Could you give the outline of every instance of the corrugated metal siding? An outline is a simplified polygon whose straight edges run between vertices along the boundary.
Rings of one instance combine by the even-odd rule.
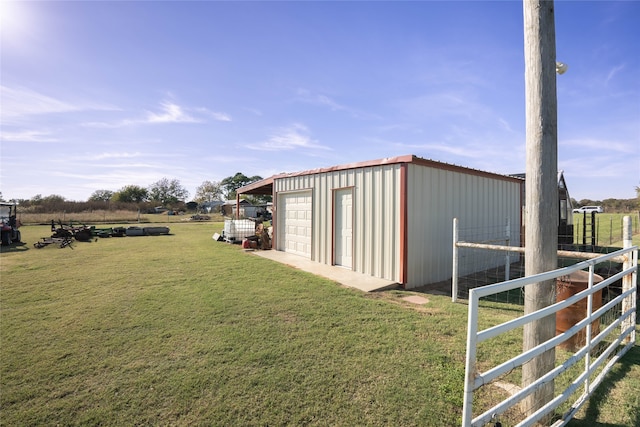
[[[507,217],[511,220],[511,229],[518,230],[520,225],[520,183],[452,171],[410,164],[407,173],[407,223],[407,278],[406,289],[450,279],[452,266],[452,222],[454,217],[459,218],[460,225],[466,228],[493,227],[505,223]],[[513,232],[511,245],[520,245],[519,235]]]
[[[308,189],[313,191],[312,246],[311,259],[324,264],[333,265],[333,226],[332,222],[333,196],[333,189],[353,187],[354,226],[353,233],[354,250],[353,255],[353,270],[376,277],[397,281],[400,277],[400,176],[401,164],[392,164],[289,177],[277,178],[274,183],[275,193]]]

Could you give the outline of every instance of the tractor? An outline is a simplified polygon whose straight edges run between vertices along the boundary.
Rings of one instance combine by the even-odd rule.
[[[21,243],[21,235],[18,229],[21,225],[19,220],[17,219],[16,212],[17,204],[8,202],[0,202],[0,213],[1,235],[1,242],[2,246],[8,246],[14,243]]]

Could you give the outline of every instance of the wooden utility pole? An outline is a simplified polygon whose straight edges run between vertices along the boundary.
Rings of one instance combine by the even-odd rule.
[[[557,162],[557,118],[554,2],[542,0],[523,0],[524,17],[526,115],[526,174],[525,191],[526,195],[525,274],[530,276],[557,268],[558,211]],[[525,287],[525,314],[533,312],[554,303],[556,292],[554,280],[550,280]],[[555,315],[529,323],[524,328],[523,346],[526,351],[554,337],[555,333]],[[556,351],[552,349],[535,358],[523,366],[522,378],[523,386],[530,384],[554,368]],[[522,409],[526,415],[530,415],[550,401],[554,394],[554,383],[550,382],[523,400]]]

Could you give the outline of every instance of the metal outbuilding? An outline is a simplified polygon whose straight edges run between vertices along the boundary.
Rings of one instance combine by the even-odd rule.
[[[516,177],[501,175],[407,155],[272,176],[238,189],[236,194],[268,194],[273,196],[274,203],[273,224],[273,249],[294,254],[322,264],[337,266],[368,275],[397,282],[410,289],[450,279],[452,268],[452,221],[455,216],[470,227],[493,226],[504,223],[507,218],[517,230],[521,225],[524,181]],[[519,235],[510,244],[520,246]]]

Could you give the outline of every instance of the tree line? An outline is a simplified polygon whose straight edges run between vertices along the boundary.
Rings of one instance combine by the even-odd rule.
[[[193,209],[205,202],[235,200],[238,188],[263,179],[261,176],[247,176],[239,171],[235,175],[227,177],[220,181],[205,181],[196,188],[196,193],[192,201],[188,202],[189,192],[178,179],[163,178],[147,187],[136,185],[127,185],[117,190],[102,189],[94,191],[86,201],[68,201],[64,196],[55,194],[46,196],[38,194],[29,199],[11,199],[7,201],[18,203],[21,207],[35,213],[51,211],[63,211],[72,212],[82,210],[119,209],[127,210],[132,209],[151,210],[156,206],[160,206],[175,210],[182,210]],[[253,204],[263,204],[271,201],[271,196],[247,196],[246,199]],[[0,201],[4,201],[0,192]]]
[[[38,194],[29,199],[8,199],[33,212],[66,211],[109,209],[150,209],[158,205],[177,210],[186,208],[187,204],[197,206],[206,202],[230,200],[236,200],[236,190],[241,187],[263,179],[261,176],[247,176],[239,171],[235,175],[227,177],[220,181],[205,181],[196,188],[196,193],[192,201],[187,203],[189,193],[179,180],[175,179],[163,178],[147,187],[135,185],[127,185],[115,191],[103,189],[94,191],[87,201],[81,202],[69,201],[62,196],[56,194],[45,196]],[[637,197],[630,199],[616,199],[610,198],[602,200],[583,199],[579,201],[570,199],[574,208],[585,206],[597,205],[602,206],[605,212],[630,212],[640,210],[640,187],[635,187]],[[248,196],[244,196],[253,205],[260,205],[271,201],[271,196]],[[0,191],[0,201],[6,201],[2,196]]]
[[[616,199],[610,198],[602,200],[581,199],[579,202],[571,198],[573,209],[584,206],[602,206],[604,212],[617,213],[622,213],[638,211],[640,210],[640,196],[636,198],[626,199]]]
[[[635,186],[634,189],[636,193],[636,198],[626,199],[619,199],[609,198],[602,200],[582,199],[578,201],[572,198],[571,201],[573,208],[577,208],[585,206],[601,206],[605,212],[609,212],[622,213],[636,211],[640,210],[640,186]]]

